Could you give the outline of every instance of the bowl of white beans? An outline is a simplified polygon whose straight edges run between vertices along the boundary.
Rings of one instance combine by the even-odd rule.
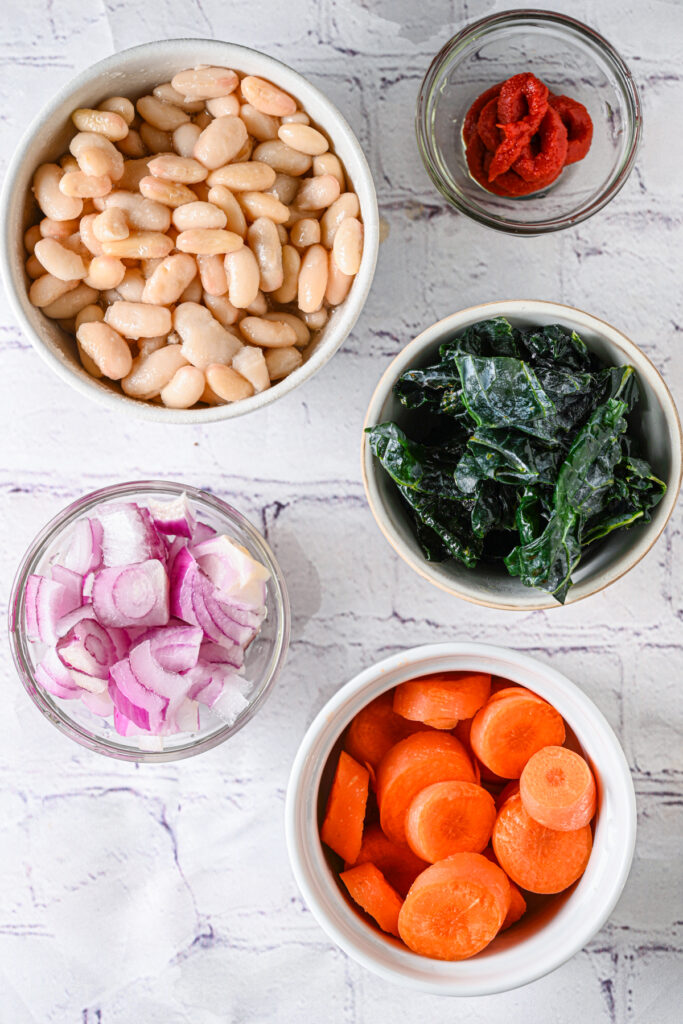
[[[298,72],[262,53],[236,44],[200,39],[178,39],[141,45],[104,59],[67,84],[40,113],[19,143],[6,177],[2,200],[2,264],[8,295],[23,332],[59,377],[85,396],[137,416],[172,423],[198,423],[237,416],[268,405],[311,377],[332,357],[353,328],[371,287],[379,241],[377,201],[370,170],[354,133],[335,106]]]

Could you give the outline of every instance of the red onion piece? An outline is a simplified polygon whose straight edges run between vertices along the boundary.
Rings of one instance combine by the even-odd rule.
[[[83,693],[82,689],[75,684],[72,675],[59,659],[54,648],[48,648],[41,662],[35,668],[35,679],[43,688],[54,695],[63,699],[78,699]]]
[[[69,547],[63,558],[64,566],[82,575],[86,574],[100,567],[102,563],[102,537],[103,533],[101,524],[97,518],[84,518],[75,523]]]
[[[127,645],[123,638],[114,634],[122,631],[108,630],[93,618],[79,620],[57,643],[56,649],[60,659],[66,667],[98,679],[108,680],[109,668],[123,656]]]
[[[168,502],[159,502],[149,499],[149,509],[156,529],[161,533],[191,539],[197,524],[196,519],[188,502],[186,494],[184,493],[177,498]]]
[[[194,667],[197,662],[200,648],[203,638],[203,633],[200,627],[190,626],[175,620],[170,620],[165,627],[154,627],[146,631],[139,640],[150,640],[152,654],[162,668],[171,672],[184,672]]]
[[[25,589],[25,613],[27,634],[30,640],[41,640],[46,643],[55,643],[57,636],[56,629],[57,623],[62,617],[75,609],[80,603],[80,596],[77,600],[63,584],[45,577],[33,574],[27,578]]]
[[[93,606],[97,619],[102,625],[120,627],[165,625],[169,618],[169,581],[163,564],[155,558],[137,564],[100,570],[96,575],[93,587]]]
[[[242,667],[244,660],[244,650],[237,645],[228,646],[227,644],[221,645],[216,644],[206,639],[201,645],[198,662],[220,665],[227,665],[237,669]]]
[[[154,525],[149,511],[133,503],[104,504],[98,511],[98,518],[103,531],[102,544],[104,565],[108,567],[117,566],[126,566],[154,559],[165,559],[166,551],[162,540]]]
[[[265,585],[270,575],[266,567],[253,559],[247,550],[226,535],[220,535],[205,541],[191,544],[191,551],[201,569],[208,577],[217,589],[219,599],[235,598],[241,605],[259,609],[265,604]]]
[[[159,732],[163,724],[169,701],[153,691],[142,683],[133,672],[128,657],[115,664],[110,670],[109,693],[117,709],[137,726],[149,732]]]
[[[83,692],[81,696],[82,703],[93,713],[104,718],[111,716],[115,709],[110,695],[107,689],[101,693],[97,693]]]

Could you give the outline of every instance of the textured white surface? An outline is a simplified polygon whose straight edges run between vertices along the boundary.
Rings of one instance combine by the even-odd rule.
[[[683,97],[683,6],[658,0],[582,0],[560,6],[604,32],[638,76],[645,108],[645,143],[630,182],[610,207],[577,229],[526,241],[495,234],[451,212],[430,186],[413,142],[415,92],[432,56],[460,24],[505,4],[427,0],[266,0],[259,6],[239,0],[164,0],[143,5],[132,0],[5,0],[0,44],[0,139],[5,163],[24,124],[61,82],[114,49],[165,36],[215,36],[265,49],[312,78],[348,116],[370,160],[389,232],[365,314],[335,360],[302,390],[251,418],[195,429],[130,422],[79,401],[53,377],[22,337],[4,304],[0,309],[2,456],[0,487],[4,541],[0,555],[3,607],[20,553],[48,517],[84,491],[115,481],[153,476],[184,480],[226,496],[265,530],[290,583],[295,633],[286,672],[268,704],[241,734],[213,753],[168,767],[134,768],[91,755],[62,738],[29,703],[5,655],[1,664],[4,723],[0,762],[0,1024],[248,1024],[332,1021],[341,1024],[409,1024],[417,1020],[562,1024],[673,1024],[681,1018],[681,698],[683,586],[680,512],[648,559],[606,592],[562,611],[513,614],[475,608],[436,591],[397,561],[374,525],[364,499],[359,472],[360,425],[374,383],[392,355],[425,324],[467,304],[502,297],[552,298],[582,307],[620,327],[653,357],[678,398],[683,384],[683,302],[680,289],[683,137],[677,129]],[[287,772],[303,730],[330,693],[374,658],[412,644],[459,637],[509,644],[548,660],[585,687],[617,730],[633,770],[639,804],[639,835],[633,872],[613,919],[584,951],[542,982],[506,995],[456,1003],[395,989],[362,970],[329,944],[302,904],[289,872],[281,824]]]

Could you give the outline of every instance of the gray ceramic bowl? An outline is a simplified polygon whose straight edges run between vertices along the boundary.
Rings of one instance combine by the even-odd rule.
[[[656,474],[667,483],[667,492],[655,510],[650,523],[615,532],[587,552],[574,575],[566,603],[571,603],[600,591],[624,575],[648,553],[662,533],[675,506],[681,484],[683,443],[679,418],[673,399],[658,370],[635,344],[614,327],[585,312],[556,303],[532,300],[509,300],[482,304],[454,313],[426,329],[404,348],[384,373],[372,397],[364,426],[369,427],[388,420],[403,421],[407,413],[392,393],[393,384],[404,371],[429,364],[437,359],[439,344],[478,321],[504,315],[514,326],[559,323],[577,331],[593,352],[607,365],[630,364],[636,369],[642,397],[632,418],[642,454],[649,460]],[[371,510],[383,534],[398,554],[421,576],[454,595],[488,607],[512,610],[526,610],[559,607],[555,599],[541,591],[526,587],[502,568],[482,564],[471,570],[452,560],[442,563],[429,563],[425,559],[413,533],[408,513],[396,488],[371,451],[364,434],[362,452],[363,480]]]

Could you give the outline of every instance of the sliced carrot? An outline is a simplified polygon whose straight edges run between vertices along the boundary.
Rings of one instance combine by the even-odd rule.
[[[492,841],[494,852],[501,867],[516,884],[530,892],[548,894],[560,892],[572,885],[584,872],[592,850],[592,833],[589,825],[573,831],[559,831],[549,829],[533,820],[525,811],[519,793],[509,798],[500,810],[493,830]]]
[[[344,749],[360,763],[370,764],[375,770],[385,753],[395,744],[409,735],[427,728],[423,723],[410,722],[393,711],[393,689],[382,694],[361,710],[350,723],[344,742]]]
[[[380,870],[373,863],[367,862],[340,873],[340,877],[353,900],[374,919],[383,931],[398,936],[398,920],[403,901],[400,895],[388,882]]]
[[[489,793],[477,784],[459,781],[446,781],[433,784],[421,790],[412,800],[406,817],[405,831],[408,844],[415,854],[425,860],[434,863],[458,852],[481,852],[489,842],[496,817],[496,807],[493,799]]]
[[[538,694],[524,687],[510,684],[508,686],[498,689],[489,696],[488,703],[495,701],[508,696],[527,696],[535,698],[540,701],[544,701]]]
[[[409,948],[422,955],[443,960],[461,960],[472,956],[488,945],[501,928],[510,905],[510,886],[505,873],[496,865],[478,853],[461,852],[430,866],[415,880],[403,904],[398,923],[400,936]]]
[[[495,804],[498,811],[510,797],[518,793],[520,788],[518,780],[510,780],[495,797]]]
[[[510,892],[511,896],[509,909],[501,927],[501,931],[505,930],[517,922],[524,914],[527,908],[527,904],[520,890],[514,883],[510,881]]]
[[[562,717],[550,704],[534,695],[516,695],[498,696],[488,702],[475,716],[470,735],[472,749],[479,760],[491,771],[507,779],[519,778],[526,763],[532,755],[547,745],[561,745],[565,738],[565,729]]]
[[[395,712],[407,719],[424,722],[441,729],[453,729],[458,720],[471,718],[486,701],[490,693],[491,678],[489,674],[458,672],[430,674],[401,684],[395,688],[393,706]]]
[[[373,824],[365,827],[360,852],[355,864],[371,862],[383,873],[389,884],[404,897],[416,878],[429,864],[417,856],[406,846],[399,846],[387,838],[378,824]],[[355,865],[346,862],[345,871]]]
[[[368,796],[369,776],[368,770],[342,750],[330,791],[325,815],[320,832],[323,842],[346,861],[356,862],[362,843],[363,826]]]
[[[377,797],[379,806],[381,827],[389,839],[401,845],[406,845],[405,820],[410,804],[419,791],[432,783],[451,780],[475,782],[475,775],[467,753],[460,741],[450,734],[433,731],[417,732],[397,743],[383,758],[377,771]]]
[[[559,746],[548,746],[532,755],[520,775],[520,795],[524,808],[534,820],[548,828],[564,831],[571,831],[587,825],[595,814],[596,804],[596,790],[594,778],[589,766],[583,757],[572,750]]]

